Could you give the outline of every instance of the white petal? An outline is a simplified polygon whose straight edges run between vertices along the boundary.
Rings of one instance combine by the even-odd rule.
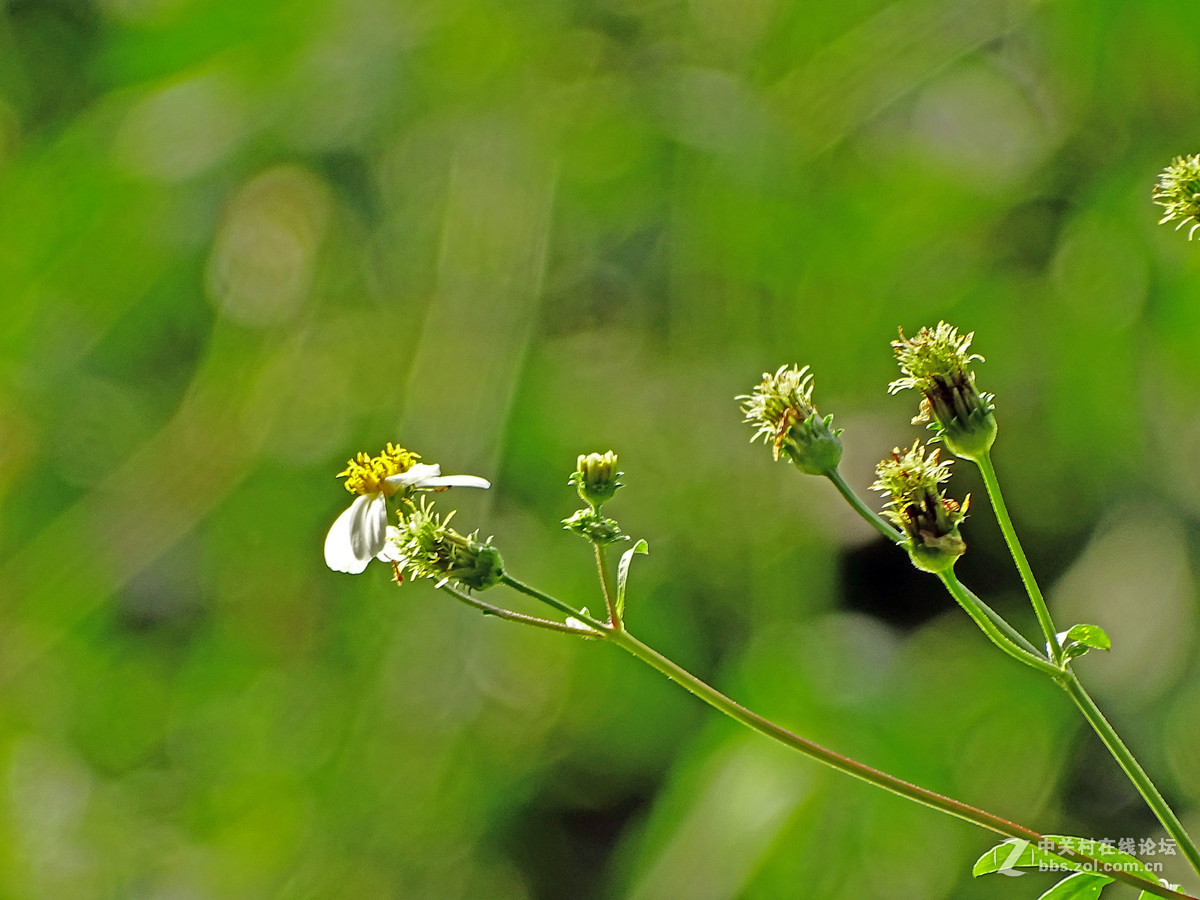
[[[385,479],[391,485],[401,487],[416,485],[431,477],[436,477],[440,475],[440,465],[416,463],[405,472],[390,476]]]
[[[465,486],[485,489],[490,488],[490,482],[478,476],[464,475],[456,475],[452,476],[443,476],[427,478],[420,483],[419,487],[436,487]]]
[[[400,533],[398,528],[389,524],[386,529],[386,541],[382,550],[376,555],[376,559],[385,562],[404,562],[404,558],[395,542]]]
[[[387,503],[383,493],[374,493],[358,498],[368,501],[360,506],[357,500],[352,505],[352,509],[358,506],[358,513],[350,522],[350,540],[353,552],[357,558],[366,562],[373,558],[383,549],[386,539],[387,513]]]
[[[362,509],[370,499],[366,496],[359,496],[335,521],[327,535],[324,548],[326,564],[334,571],[355,574],[361,573],[365,568],[370,558],[362,559],[355,552],[351,536],[354,522],[360,517]]]

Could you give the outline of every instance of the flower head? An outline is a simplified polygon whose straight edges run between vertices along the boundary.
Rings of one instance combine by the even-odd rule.
[[[576,471],[570,477],[568,483],[575,485],[581,498],[595,510],[599,509],[602,504],[612,499],[616,491],[624,485],[617,480],[623,473],[617,470],[617,455],[611,450],[603,454],[593,453],[578,456]]]
[[[939,437],[956,455],[966,458],[976,458],[990,449],[996,434],[993,395],[979,392],[975,385],[975,376],[969,367],[973,361],[984,361],[981,355],[968,353],[974,334],[960,335],[956,328],[941,321],[935,329],[924,327],[912,338],[906,338],[901,330],[898,340],[891,343],[903,376],[889,385],[889,394],[911,387],[919,390],[923,396],[919,412],[912,423],[930,422]]]
[[[327,534],[324,550],[327,565],[335,571],[357,574],[363,571],[372,558],[379,557],[387,542],[387,498],[397,497],[411,507],[411,497],[415,492],[443,490],[451,486],[490,487],[489,482],[479,477],[466,475],[442,476],[438,465],[418,463],[418,455],[390,443],[380,455],[372,457],[360,452],[337,477],[345,478],[345,489],[358,496],[337,519]]]
[[[832,429],[832,415],[821,418],[812,400],[813,377],[808,367],[782,366],[773,374],[763,372],[762,380],[749,395],[739,396],[746,422],[756,427],[752,442],[761,437],[772,446],[774,459],[778,460],[782,452],[803,472],[819,475],[829,474],[837,468],[842,455],[841,430]]]
[[[1188,234],[1189,241],[1200,226],[1200,154],[1176,157],[1169,166],[1160,173],[1158,181],[1153,190],[1152,200],[1165,208],[1165,212],[1159,224],[1164,224],[1178,219],[1176,230],[1191,222]]]
[[[903,454],[898,448],[875,468],[878,477],[872,488],[889,496],[883,514],[904,532],[904,543],[916,565],[925,570],[939,572],[951,567],[966,548],[957,528],[965,517],[969,504],[969,495],[962,504],[945,496],[939,486],[949,478],[951,461],[939,461],[939,450],[935,449],[927,454],[919,441]]]
[[[415,577],[435,579],[440,582],[455,581],[470,589],[483,590],[497,584],[503,575],[503,563],[500,555],[489,539],[480,542],[477,532],[464,536],[448,526],[455,512],[441,518],[423,497],[417,507],[401,518],[399,526],[392,531],[386,552],[389,558]]]

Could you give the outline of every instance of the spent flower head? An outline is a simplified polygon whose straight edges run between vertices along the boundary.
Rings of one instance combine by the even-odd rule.
[[[498,550],[492,545],[490,536],[485,542],[478,539],[478,531],[465,536],[448,526],[454,511],[443,518],[437,514],[424,497],[420,503],[400,519],[400,525],[389,529],[389,546],[385,552],[388,559],[415,577],[436,579],[440,584],[451,580],[473,590],[483,590],[498,584],[503,575],[503,563]]]
[[[906,338],[901,328],[899,336],[891,345],[903,376],[889,384],[889,394],[910,388],[918,389],[923,396],[918,415],[911,421],[915,424],[927,421],[951,451],[964,458],[976,459],[988,451],[995,439],[997,428],[994,416],[993,395],[978,391],[970,364],[984,358],[969,351],[974,334],[960,335],[956,328],[943,321],[934,329],[923,327],[913,338]]]
[[[1175,231],[1190,223],[1188,241],[1200,227],[1200,153],[1190,156],[1180,156],[1175,158],[1170,165],[1161,172],[1152,194],[1153,201],[1164,207],[1165,213],[1158,224],[1164,224],[1178,220]]]
[[[832,429],[832,414],[822,418],[812,401],[813,376],[808,367],[782,366],[773,374],[763,373],[762,380],[749,395],[742,395],[734,399],[742,401],[743,420],[756,428],[751,441],[761,438],[772,446],[774,460],[778,460],[781,452],[806,474],[827,475],[836,470],[842,456],[841,431]]]
[[[904,535],[903,543],[917,567],[934,572],[946,571],[966,549],[957,527],[965,517],[969,504],[969,495],[962,504],[945,496],[940,486],[949,478],[951,461],[940,461],[938,448],[928,452],[917,440],[908,451],[893,450],[890,457],[880,462],[876,468],[877,480],[871,488],[890,497],[884,508],[884,515],[900,528]]]
[[[562,521],[564,528],[596,544],[607,544],[630,539],[623,533],[617,521],[603,516],[595,508],[589,507],[577,511]]]
[[[387,539],[387,500],[395,497],[411,506],[413,493],[426,491],[441,491],[453,486],[490,487],[489,482],[483,478],[467,475],[442,476],[438,465],[419,463],[420,455],[389,443],[382,453],[373,457],[360,452],[337,477],[344,478],[346,489],[357,497],[337,519],[327,534],[324,548],[327,565],[335,571],[356,574],[362,572],[373,558],[380,558]]]
[[[624,485],[617,480],[623,473],[617,470],[617,456],[612,450],[602,454],[594,453],[578,456],[576,471],[569,477],[569,484],[575,485],[581,498],[595,510],[614,497],[616,491]]]

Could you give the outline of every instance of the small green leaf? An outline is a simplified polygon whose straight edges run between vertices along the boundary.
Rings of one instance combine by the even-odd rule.
[[[623,554],[619,562],[617,572],[617,589],[616,610],[618,618],[624,615],[626,585],[630,564],[635,553],[648,554],[648,543],[643,539],[639,539],[634,546]]]
[[[1097,900],[1105,886],[1115,881],[1111,877],[1085,872],[1077,872],[1064,879],[1044,893],[1038,900]]]
[[[1000,872],[1012,874],[1012,870],[1029,867],[1042,867],[1095,874],[1093,863],[1071,861],[1047,850],[1041,849],[1038,844],[1019,839],[1008,839],[982,855],[971,870],[974,876]],[[1125,871],[1157,884],[1158,879],[1143,863],[1134,857],[1094,840],[1070,836],[1046,835],[1047,840],[1113,865],[1119,865]]]
[[[1063,648],[1067,659],[1072,659],[1082,656],[1092,649],[1107,650],[1111,649],[1111,642],[1107,634],[1098,626],[1079,623],[1056,637]]]

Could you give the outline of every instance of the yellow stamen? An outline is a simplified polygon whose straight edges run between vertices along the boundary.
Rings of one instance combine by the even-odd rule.
[[[395,446],[390,441],[385,450],[379,456],[371,457],[365,453],[359,452],[356,458],[348,461],[347,468],[335,477],[345,478],[345,488],[352,493],[362,495],[376,493],[383,493],[390,496],[397,490],[386,483],[385,478],[408,471],[420,459],[419,455]]]

